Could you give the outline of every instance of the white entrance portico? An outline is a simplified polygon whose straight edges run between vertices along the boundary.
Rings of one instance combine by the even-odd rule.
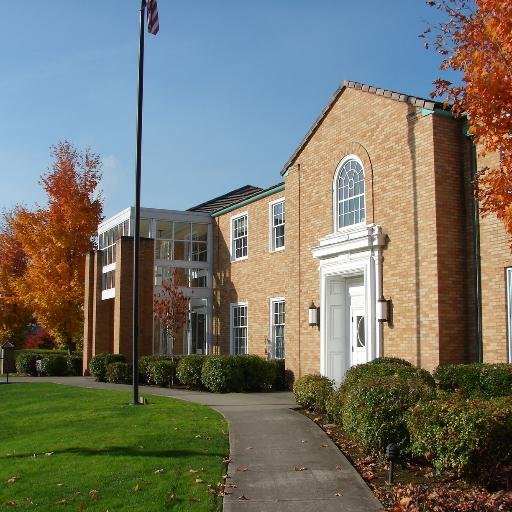
[[[380,227],[374,224],[358,224],[343,229],[320,240],[320,245],[312,249],[313,256],[319,260],[320,286],[320,372],[339,384],[350,366],[363,363],[378,357],[381,353],[382,329],[376,318],[377,301],[381,292],[382,250],[386,240]]]

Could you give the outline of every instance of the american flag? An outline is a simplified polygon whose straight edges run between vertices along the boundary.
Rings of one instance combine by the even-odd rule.
[[[155,35],[159,32],[159,22],[157,4],[156,0],[147,0],[147,7],[148,29],[148,33]]]

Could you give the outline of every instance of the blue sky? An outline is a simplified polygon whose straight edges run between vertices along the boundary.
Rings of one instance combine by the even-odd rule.
[[[439,56],[425,49],[418,35],[438,14],[422,0],[252,0],[159,0],[160,34],[146,37],[142,206],[182,210],[245,184],[267,187],[280,181],[279,171],[343,79],[349,79],[421,96],[429,96],[433,80],[439,76]],[[134,175],[139,0],[23,0],[23,11],[0,17],[0,41],[2,68],[0,75],[0,174],[0,209],[12,208],[15,204],[44,204],[45,196],[37,180],[50,164],[49,147],[65,138],[80,148],[89,147],[101,156],[104,162],[102,187],[105,200],[104,214],[108,216],[134,203]],[[12,10],[12,1],[0,0],[4,13]]]

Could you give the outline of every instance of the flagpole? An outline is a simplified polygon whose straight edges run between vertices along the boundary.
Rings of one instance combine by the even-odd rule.
[[[139,265],[140,243],[140,204],[141,170],[142,130],[143,83],[144,55],[144,29],[146,0],[141,0],[140,19],[139,52],[138,75],[138,94],[137,127],[136,162],[135,183],[135,217],[134,240],[133,263],[133,362],[133,385],[132,402],[135,406],[139,404],[138,368],[139,350],[138,342],[139,340]]]

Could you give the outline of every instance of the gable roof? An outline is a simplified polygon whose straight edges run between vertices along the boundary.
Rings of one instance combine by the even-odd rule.
[[[394,100],[408,103],[417,107],[432,110],[450,110],[450,107],[447,108],[442,102],[438,102],[423,98],[409,95],[402,93],[362,83],[345,80],[335,92],[298,146],[283,167],[280,175],[284,175],[292,163],[305,146],[309,141],[321,123],[345,89],[350,88],[374,94],[379,96],[383,96]]]
[[[243,201],[263,191],[262,188],[249,185],[244,186],[212,199],[190,208],[186,211],[203,212],[210,214],[228,207],[232,205]]]

